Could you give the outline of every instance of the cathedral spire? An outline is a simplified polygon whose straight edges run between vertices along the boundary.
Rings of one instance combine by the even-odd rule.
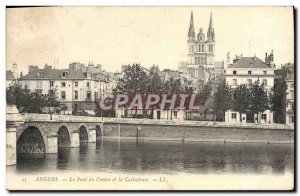
[[[213,29],[212,15],[212,11],[210,15],[209,29]]]
[[[207,33],[207,39],[210,41],[214,41],[215,40],[215,36],[214,31],[212,17],[212,11],[210,15],[209,27]]]
[[[188,35],[189,40],[194,40],[195,38],[195,32],[193,18],[193,11],[191,11],[190,23]]]

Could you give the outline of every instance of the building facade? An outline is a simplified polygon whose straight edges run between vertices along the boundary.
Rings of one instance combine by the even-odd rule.
[[[188,32],[187,46],[188,50],[187,51],[187,69],[189,78],[195,86],[197,84],[199,79],[207,82],[209,75],[209,71],[214,68],[215,58],[215,33],[213,25],[212,14],[210,15],[209,26],[206,36],[202,28],[200,28],[198,33],[196,36],[194,25],[193,11],[190,18],[190,24]]]
[[[238,57],[233,60],[233,64],[229,65],[225,70],[225,78],[226,82],[232,90],[240,85],[244,84],[249,85],[257,81],[264,84],[265,90],[269,91],[274,85],[274,80],[275,76],[274,72],[275,68],[272,63],[264,62],[260,59],[254,56],[255,57]],[[242,114],[242,123],[252,123],[256,122],[267,123],[273,123],[273,111],[267,110],[258,116],[255,114]],[[235,111],[225,111],[225,122],[232,123],[240,123],[239,113]]]
[[[86,115],[95,115],[95,111],[97,108],[96,104],[100,98],[100,96],[104,94],[111,93],[113,87],[111,84],[112,80],[106,80],[109,78],[98,76],[103,74],[100,65],[95,66],[90,63],[86,68],[84,64],[76,62],[69,64],[69,69],[54,69],[50,66],[46,64],[44,68],[40,69],[36,66],[29,66],[29,70],[27,75],[25,75],[18,80],[22,85],[23,87],[28,86],[26,87],[33,91],[38,91],[42,93],[42,94],[55,93],[56,97],[58,97],[62,111],[62,114],[76,114],[80,115],[84,113]]]

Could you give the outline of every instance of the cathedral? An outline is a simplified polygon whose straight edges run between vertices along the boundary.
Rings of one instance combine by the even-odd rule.
[[[187,45],[188,46],[187,57],[186,68],[188,73],[189,79],[195,84],[200,80],[207,81],[210,74],[209,72],[214,69],[215,59],[215,34],[213,26],[212,14],[211,12],[209,23],[209,27],[206,36],[202,28],[200,28],[198,33],[196,36],[194,25],[193,12],[191,12],[190,25],[188,30],[188,34]]]
[[[188,47],[188,64],[190,64],[203,65],[204,67],[208,66],[209,67],[214,65],[214,59],[215,53],[214,55],[215,47],[215,34],[213,26],[212,17],[212,13],[210,16],[209,27],[207,32],[207,36],[206,38],[202,28],[199,29],[199,32],[196,37],[193,18],[193,12],[191,13],[190,24],[188,34],[188,41],[187,39]]]

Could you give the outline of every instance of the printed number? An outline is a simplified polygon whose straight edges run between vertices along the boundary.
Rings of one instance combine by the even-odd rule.
[[[27,179],[26,178],[22,178],[22,182],[26,182]]]

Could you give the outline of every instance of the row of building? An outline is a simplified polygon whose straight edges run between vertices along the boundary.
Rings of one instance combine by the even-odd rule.
[[[95,102],[102,96],[108,94],[112,94],[113,89],[116,87],[116,81],[113,73],[109,73],[101,69],[101,65],[95,65],[91,62],[86,66],[80,62],[69,63],[69,69],[55,69],[47,63],[43,69],[38,68],[38,66],[29,66],[28,74],[17,78],[13,71],[6,71],[7,82],[7,86],[16,81],[21,84],[24,88],[26,87],[33,91],[40,91],[42,94],[55,93],[59,100],[64,114],[81,113],[85,112],[91,115],[95,115]]]

